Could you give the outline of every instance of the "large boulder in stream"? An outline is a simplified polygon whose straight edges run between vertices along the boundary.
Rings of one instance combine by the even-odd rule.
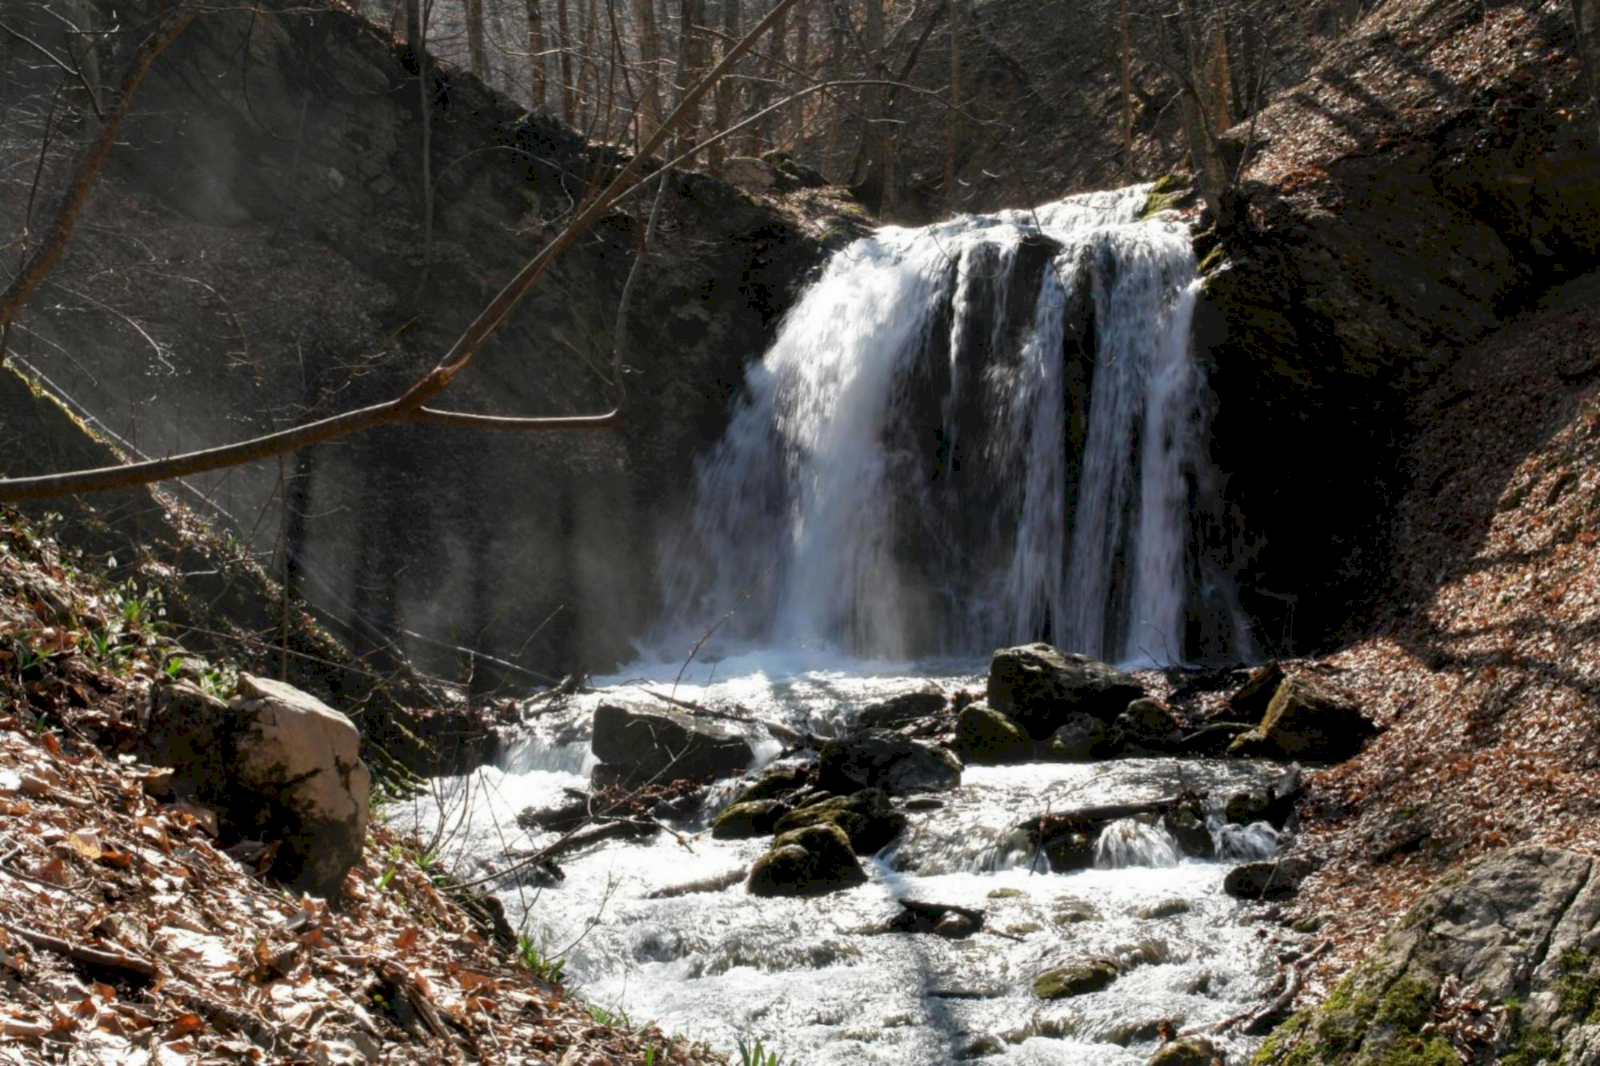
[[[846,833],[855,852],[864,855],[875,853],[889,844],[905,829],[907,822],[905,815],[893,810],[885,793],[879,789],[866,789],[847,797],[834,797],[796,809],[783,815],[775,824],[775,831],[780,834],[814,825],[834,825]]]
[[[867,879],[843,830],[832,824],[818,824],[784,833],[775,840],[772,848],[753,863],[746,883],[748,892],[757,896],[806,896],[819,895],[864,883]]]
[[[746,769],[755,756],[749,741],[719,723],[704,721],[676,709],[615,703],[600,704],[594,713],[592,749],[600,764],[592,774],[596,788],[616,784],[627,788],[651,781],[662,782],[683,779],[702,781],[728,776]]]
[[[996,650],[992,659],[986,697],[990,707],[1014,720],[1034,739],[1045,740],[1074,713],[1085,713],[1106,722],[1114,721],[1133,701],[1147,695],[1142,685],[1128,673],[1080,654],[1064,653],[1045,643]]]
[[[1360,712],[1351,701],[1308,675],[1286,678],[1279,686],[1258,726],[1234,740],[1228,750],[1230,755],[1250,755],[1289,760],[1297,759],[1315,762],[1337,762],[1353,756],[1376,731],[1373,723]]]
[[[1002,765],[1029,761],[1034,755],[1034,743],[1024,730],[1008,717],[989,708],[983,701],[967,705],[958,716],[953,749],[965,762],[977,764]]]
[[[280,843],[272,872],[294,889],[335,898],[349,869],[360,860],[369,816],[370,773],[359,757],[360,737],[350,719],[309,695],[283,682],[240,674],[236,696],[226,705],[185,683],[161,685],[153,693],[149,729],[138,745],[141,757],[155,765],[173,768],[176,790],[216,809],[224,841],[250,839]]]
[[[1480,1061],[1555,1066],[1600,1066],[1600,858],[1538,846],[1497,851],[1438,880],[1319,1006],[1294,1014],[1271,1035],[1253,1061],[1261,1066],[1378,1066],[1459,1062],[1449,1036],[1475,1027],[1488,1034]]]
[[[886,730],[865,729],[826,743],[821,749],[818,762],[818,786],[837,794],[850,794],[868,788],[880,788],[893,795],[948,789],[959,784],[962,767],[960,760],[948,751],[935,745],[914,740]]]

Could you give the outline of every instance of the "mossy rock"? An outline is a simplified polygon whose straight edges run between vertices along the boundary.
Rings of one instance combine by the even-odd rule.
[[[963,709],[958,717],[953,748],[966,763],[998,765],[1026,762],[1033,757],[1033,739],[1013,720],[980,702],[972,704]]]
[[[1049,970],[1037,976],[1033,984],[1033,991],[1038,998],[1049,1000],[1065,998],[1089,994],[1106,988],[1116,980],[1120,971],[1115,963],[1107,959],[1092,959]]]
[[[1147,1066],[1209,1066],[1219,1058],[1216,1047],[1208,1040],[1202,1037],[1188,1037],[1165,1044],[1148,1061]]]
[[[750,894],[758,896],[808,896],[819,895],[864,883],[868,879],[857,861],[845,832],[830,823],[806,827],[782,834],[776,839],[773,848],[753,862],[746,886]]]
[[[1177,209],[1184,206],[1193,199],[1193,191],[1187,179],[1175,174],[1170,173],[1160,177],[1152,184],[1145,203],[1138,216],[1141,221],[1149,219],[1165,211]]]
[[[793,810],[776,821],[774,829],[780,834],[814,825],[834,825],[845,833],[856,854],[873,854],[889,844],[903,831],[907,823],[906,817],[890,807],[886,794],[877,789],[864,789],[846,797],[835,797]]]
[[[713,837],[719,839],[744,839],[773,833],[779,820],[791,811],[788,805],[770,798],[732,804],[718,815],[712,824],[711,831]]]
[[[804,766],[787,766],[769,768],[755,781],[736,795],[730,807],[757,801],[775,799],[810,783],[811,773],[809,768]]]
[[[1255,755],[1281,759],[1302,759],[1320,762],[1337,762],[1355,755],[1366,740],[1376,732],[1374,724],[1345,698],[1309,677],[1290,677],[1280,684],[1258,727],[1238,737],[1228,749],[1230,755]]]

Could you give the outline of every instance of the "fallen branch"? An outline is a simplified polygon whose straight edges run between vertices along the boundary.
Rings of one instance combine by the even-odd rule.
[[[1,928],[37,948],[61,955],[81,964],[133,976],[145,981],[153,980],[160,973],[154,963],[132,955],[81,946],[39,931],[5,922],[0,922]]]

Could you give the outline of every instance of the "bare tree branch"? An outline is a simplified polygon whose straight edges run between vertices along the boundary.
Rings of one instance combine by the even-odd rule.
[[[645,184],[641,176],[651,157],[696,110],[701,100],[778,19],[801,0],[780,0],[766,17],[727,52],[716,66],[689,91],[657,131],[600,192],[596,193],[559,234],[535,255],[483,309],[436,366],[395,399],[262,436],[162,459],[96,469],[0,480],[0,502],[120,488],[186,476],[260,460],[378,426],[408,421],[476,428],[543,432],[607,428],[620,423],[620,408],[587,416],[513,418],[444,411],[424,406],[445,389],[547,271],[551,263],[607,214],[623,197]],[[128,109],[134,91],[155,58],[195,16],[196,8],[185,8],[174,23],[148,41],[137,56],[102,133],[81,163],[68,199],[72,211],[53,230],[48,261],[38,254],[24,273],[32,282],[23,289],[21,276],[7,292],[2,325],[42,281],[61,254],[77,214]]]

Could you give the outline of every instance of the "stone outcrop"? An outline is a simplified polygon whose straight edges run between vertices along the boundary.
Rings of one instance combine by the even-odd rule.
[[[253,839],[280,844],[272,872],[295,888],[329,897],[336,896],[349,869],[359,860],[369,816],[370,773],[359,757],[360,737],[349,719],[296,688],[269,679],[240,675],[237,695],[226,705],[188,684],[167,684],[154,690],[149,725],[139,744],[140,756],[154,764],[173,768],[175,789],[217,810],[223,839]]]
[[[1303,675],[1288,678],[1280,684],[1258,726],[1235,739],[1229,748],[1229,754],[1326,762],[1340,761],[1354,755],[1376,731],[1372,722],[1347,698],[1314,679]]]
[[[1600,190],[1589,94],[1573,49],[1569,5],[1405,1],[1363,5],[1370,12],[1321,49],[1307,79],[1222,138],[1242,158],[1240,226],[1203,265],[1206,276],[1194,319],[1195,348],[1211,369],[1209,383],[1220,399],[1211,427],[1214,453],[1253,547],[1240,598],[1272,646],[1301,648],[1344,625],[1388,587],[1385,563],[1393,527],[1383,514],[1407,484],[1394,444],[1413,432],[1408,420],[1419,392],[1472,342],[1513,320],[1540,292],[1600,262]]]
[[[1458,1022],[1481,1022],[1493,1036],[1480,1061],[1573,1066],[1600,1064],[1600,871],[1595,857],[1544,847],[1526,847],[1494,853],[1441,879],[1322,1004],[1291,1017],[1269,1039],[1253,1060],[1259,1066],[1380,1066],[1456,1062],[1460,1059],[1434,1019],[1445,1014],[1462,1015]]]
[[[1034,739],[1046,739],[1073,713],[1085,713],[1110,723],[1134,701],[1146,695],[1143,686],[1129,674],[1083,655],[1062,652],[1044,643],[996,650],[991,663],[986,696],[990,708],[1011,718]]]
[[[663,782],[683,779],[701,781],[732,775],[746,768],[755,756],[749,741],[716,722],[703,721],[677,709],[608,703],[598,706],[594,715],[592,748],[600,764],[593,771],[596,783],[636,785],[651,781]]]
[[[209,10],[153,67],[52,282],[81,293],[81,309],[40,298],[27,309],[37,346],[24,357],[113,431],[154,456],[217,443],[392,397],[438,360],[493,293],[557,231],[589,179],[613,174],[622,157],[549,116],[529,114],[464,70],[417,61],[394,46],[393,36],[335,4],[266,0],[249,8]],[[281,504],[279,467],[259,464],[193,483],[265,550],[286,532],[294,587],[343,625],[340,635],[377,647],[398,646],[430,674],[528,686],[528,668],[555,675],[613,664],[632,654],[629,636],[655,612],[658,537],[681,506],[696,456],[718,437],[747,362],[758,357],[804,275],[826,253],[817,231],[845,240],[862,226],[845,213],[811,227],[720,181],[677,171],[627,319],[630,376],[627,417],[612,431],[554,436],[403,426],[300,452],[286,467],[289,521],[249,519]],[[615,398],[604,373],[618,321],[617,300],[637,250],[637,222],[624,205],[561,257],[449,390],[450,407],[490,414],[557,415],[606,411]],[[68,27],[40,5],[15,5],[13,28],[60,55],[71,51]],[[11,50],[6,93],[49,100],[55,85]],[[28,447],[8,452],[8,474],[42,473],[67,457]],[[115,4],[120,23],[145,23],[155,0]],[[427,188],[419,155],[426,122],[435,163]],[[0,418],[32,425],[29,398]],[[486,655],[470,664],[458,647],[464,634]],[[431,203],[431,240],[425,240],[423,203]]]

